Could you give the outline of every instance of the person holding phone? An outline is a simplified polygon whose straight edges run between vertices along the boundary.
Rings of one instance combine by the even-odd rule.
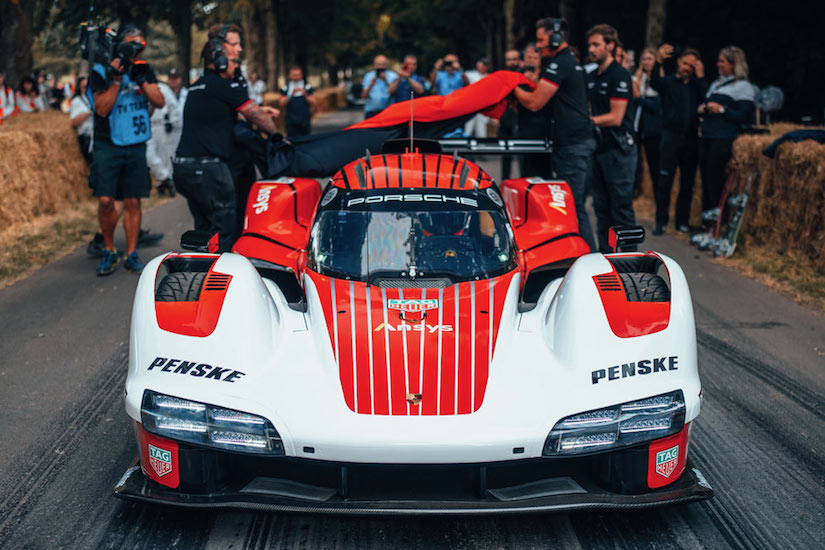
[[[388,68],[389,63],[388,58],[384,55],[380,54],[375,56],[374,61],[374,69],[364,76],[363,85],[362,98],[367,100],[364,105],[365,114],[365,118],[369,118],[377,114],[387,107],[391,103],[392,97],[389,88],[398,78],[398,74]]]
[[[279,107],[286,110],[286,128],[288,137],[309,135],[311,131],[311,117],[316,108],[316,101],[314,97],[314,90],[309,84],[305,82],[303,69],[296,65],[289,68],[289,77],[287,85],[280,90]]]
[[[417,57],[412,54],[407,54],[404,58],[400,76],[389,87],[389,92],[393,98],[394,102],[399,102],[411,99],[411,92],[415,98],[424,95],[428,92],[430,86],[428,81],[416,73],[417,67]]]
[[[456,54],[450,53],[441,58],[436,61],[430,78],[431,85],[437,95],[446,95],[470,83],[462,68]]]
[[[656,203],[656,219],[653,235],[662,235],[668,226],[671,191],[677,166],[680,173],[680,185],[676,208],[676,229],[680,232],[688,232],[693,189],[697,167],[698,135],[699,119],[697,110],[707,89],[703,66],[699,52],[693,49],[684,49],[674,56],[675,48],[669,44],[662,44],[657,53],[657,61],[650,74],[650,86],[660,94],[662,111],[662,131],[660,143],[659,175],[654,182],[654,195]],[[675,67],[667,61],[676,57]]]

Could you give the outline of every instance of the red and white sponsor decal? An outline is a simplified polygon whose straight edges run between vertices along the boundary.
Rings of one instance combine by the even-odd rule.
[[[416,299],[390,299],[386,302],[389,309],[412,313],[430,310],[438,308],[439,303],[437,299],[424,299],[420,300]]]
[[[483,401],[505,300],[514,272],[489,280],[463,282],[446,288],[412,289],[383,289],[360,282],[335,279],[307,271],[318,291],[330,338],[330,343],[338,368],[343,395],[349,408],[360,414],[397,415],[444,415],[469,414],[478,410]],[[414,311],[431,311],[411,322],[401,307],[415,307]],[[410,403],[407,396],[419,394],[421,399]]]
[[[686,466],[691,423],[687,423],[679,433],[653,441],[648,446],[648,487],[652,489],[660,488],[673,483],[681,477]]]
[[[658,474],[664,476],[665,478],[669,478],[676,468],[679,462],[679,445],[672,446],[674,447],[657,452],[655,469]]]
[[[171,472],[172,470],[172,464],[171,451],[160,448],[150,444],[148,445],[149,462],[154,471],[161,477]]]

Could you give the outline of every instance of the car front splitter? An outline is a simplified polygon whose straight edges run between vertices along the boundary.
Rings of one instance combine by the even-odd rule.
[[[261,511],[351,515],[471,515],[574,511],[595,509],[618,510],[637,509],[699,501],[713,497],[713,490],[699,470],[688,461],[685,472],[675,483],[664,488],[646,493],[631,495],[610,492],[588,483],[578,483],[575,479],[563,477],[548,479],[538,491],[543,496],[530,496],[530,491],[536,492],[535,488],[525,487],[508,490],[488,490],[484,498],[472,500],[387,500],[342,498],[337,490],[317,487],[303,486],[297,490],[286,482],[272,478],[257,478],[243,487],[231,488],[207,494],[188,493],[164,487],[146,478],[138,465],[133,465],[125,473],[114,490],[115,496],[127,500],[191,508],[242,509]],[[299,497],[286,495],[300,493]]]

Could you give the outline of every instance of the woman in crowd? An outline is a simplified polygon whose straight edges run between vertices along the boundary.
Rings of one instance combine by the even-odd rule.
[[[703,210],[708,210],[717,206],[723,190],[727,165],[732,155],[732,144],[745,126],[753,123],[755,114],[754,89],[748,81],[748,67],[744,51],[739,47],[729,46],[720,50],[716,65],[720,76],[709,86],[703,103],[699,106],[698,111],[701,118],[700,129],[699,161],[703,187]]]
[[[69,114],[72,127],[76,130],[78,143],[81,151],[88,166],[92,161],[92,149],[93,121],[91,105],[89,100],[86,94],[87,80],[86,76],[80,76],[77,80],[75,87],[75,93],[70,103]]]
[[[656,50],[652,48],[644,48],[640,58],[640,65],[633,77],[633,90],[638,108],[635,114],[634,125],[639,141],[644,151],[651,180],[655,186],[659,171],[659,152],[662,127],[662,109],[659,94],[650,85],[651,72],[656,62]],[[636,194],[641,193],[642,167],[641,169],[642,155],[638,155],[639,163],[637,168],[636,185]]]
[[[39,92],[36,80],[29,76],[21,79],[15,98],[16,105],[19,112],[36,112],[45,111],[47,108],[42,96]]]

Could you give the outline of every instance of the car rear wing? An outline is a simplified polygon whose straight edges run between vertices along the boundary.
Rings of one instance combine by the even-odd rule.
[[[477,154],[516,154],[553,153],[553,145],[551,139],[511,139],[489,138],[450,138],[437,140],[444,153],[454,153],[462,155]]]

